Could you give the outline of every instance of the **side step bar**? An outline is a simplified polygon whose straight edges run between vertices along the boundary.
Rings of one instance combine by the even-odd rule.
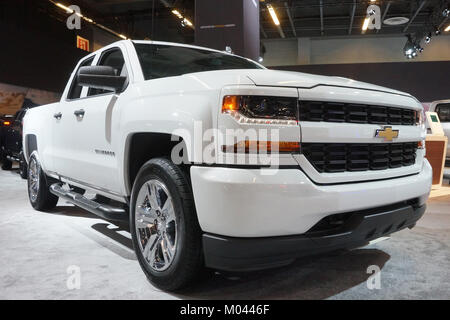
[[[55,183],[50,186],[50,192],[55,195],[68,201],[79,207],[107,220],[114,221],[129,221],[128,213],[126,209],[114,207],[96,202],[87,198],[80,194],[70,190],[64,190],[59,183]]]

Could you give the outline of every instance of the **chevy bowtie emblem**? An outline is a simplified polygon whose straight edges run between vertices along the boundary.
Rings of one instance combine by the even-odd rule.
[[[386,141],[391,141],[395,138],[398,138],[399,132],[399,130],[392,130],[392,127],[388,126],[387,126],[382,129],[377,129],[375,133],[375,137],[385,138],[383,139]]]

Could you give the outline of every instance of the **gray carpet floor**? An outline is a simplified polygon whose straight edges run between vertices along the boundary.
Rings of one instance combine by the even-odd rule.
[[[316,299],[450,299],[450,196],[429,200],[427,212],[414,229],[398,232],[389,239],[356,250],[336,253],[301,259],[287,267],[245,274],[224,274],[212,272],[187,291],[176,295],[160,291],[150,284],[140,269],[133,252],[129,233],[126,225],[118,226],[97,218],[89,213],[61,201],[52,213],[35,212],[28,202],[25,180],[21,180],[16,171],[0,171],[0,299]],[[369,289],[368,283],[377,283],[366,270],[373,265],[380,267],[379,288]],[[79,270],[79,289],[73,288],[71,270]]]

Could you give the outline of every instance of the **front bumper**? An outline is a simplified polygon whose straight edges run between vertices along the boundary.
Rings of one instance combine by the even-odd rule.
[[[385,180],[327,185],[319,185],[314,183],[299,169],[247,169],[191,166],[191,178],[197,214],[201,229],[206,233],[231,237],[244,238],[289,236],[303,234],[307,232],[323,218],[332,214],[354,212],[394,204],[413,199],[418,199],[418,205],[422,206],[426,201],[431,190],[432,170],[427,160],[424,158],[422,170],[417,174]]]
[[[413,227],[425,212],[425,205],[419,206],[413,203],[405,202],[380,208],[350,213],[347,217],[347,221],[339,227],[332,230],[324,230],[312,232],[297,236],[254,238],[237,238],[220,236],[209,234],[203,234],[203,247],[205,255],[205,263],[207,267],[229,271],[247,271],[275,267],[289,264],[295,259],[302,256],[340,249],[348,249],[363,246],[371,240],[400,230],[407,227]]]

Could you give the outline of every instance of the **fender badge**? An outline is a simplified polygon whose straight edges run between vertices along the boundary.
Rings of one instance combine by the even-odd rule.
[[[382,128],[384,129],[377,129],[375,133],[375,137],[384,138],[385,141],[391,141],[395,138],[398,138],[399,134],[399,130],[392,130],[392,127],[388,126],[386,126]]]

